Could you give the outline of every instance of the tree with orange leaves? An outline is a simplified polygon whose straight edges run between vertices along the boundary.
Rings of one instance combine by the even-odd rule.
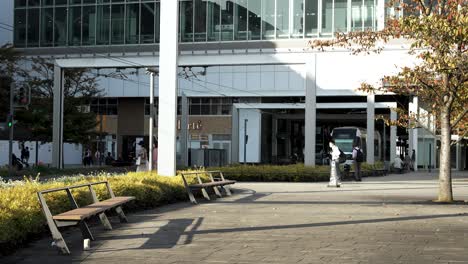
[[[468,0],[394,0],[388,3],[388,8],[393,8],[399,15],[403,9],[403,16],[394,15],[387,17],[384,30],[375,31],[363,31],[344,33],[336,33],[335,38],[328,40],[317,40],[308,42],[311,47],[324,50],[330,47],[340,47],[347,48],[354,54],[375,52],[380,53],[391,40],[402,39],[408,42],[409,46],[408,53],[417,57],[419,64],[414,67],[402,67],[397,74],[390,76],[383,76],[382,85],[377,87],[364,82],[359,89],[368,93],[391,93],[418,97],[431,117],[436,119],[434,132],[441,143],[440,154],[439,187],[438,202],[453,202],[450,156],[451,135],[458,134],[460,140],[468,136],[468,31]],[[416,115],[407,113],[399,115],[399,119],[391,125],[399,125],[416,127],[420,121]]]

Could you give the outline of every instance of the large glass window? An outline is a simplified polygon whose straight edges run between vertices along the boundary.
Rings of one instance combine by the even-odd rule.
[[[131,44],[138,44],[139,28],[139,4],[127,4],[126,7],[126,27],[125,31],[126,39],[126,43]]]
[[[96,26],[97,34],[97,44],[100,45],[108,45],[110,41],[110,5],[98,5],[97,8],[97,21]]]
[[[123,4],[113,4],[111,8],[111,43],[114,44],[123,44],[124,42],[124,19],[125,15],[124,11],[125,7]]]
[[[16,47],[25,47],[26,43],[26,10],[22,9],[17,9],[16,11],[15,9],[14,24],[15,29],[14,34],[14,43]]]
[[[318,0],[305,0],[305,33],[306,37],[310,37],[316,35],[318,31]]]
[[[194,14],[195,18],[194,23],[194,41],[197,42],[202,42],[206,41],[207,35],[206,27],[207,23],[206,24],[207,18],[206,14],[207,12],[207,2],[203,0],[194,0]]]
[[[154,41],[154,32],[155,28],[154,26],[155,14],[154,3],[142,3],[141,6],[141,17],[140,28],[141,32],[140,39],[140,43],[153,43]]]
[[[233,17],[234,3],[231,1],[221,1],[221,40],[228,41],[232,41],[233,39],[233,31],[234,27],[233,22],[234,22]]]
[[[288,38],[289,36],[289,0],[275,0],[277,1],[276,6],[276,28],[277,30],[276,34],[277,38]]]
[[[207,2],[208,7],[207,10],[207,22],[208,40],[211,41],[219,41],[220,39],[220,11],[219,0],[214,1],[214,0]]]
[[[40,20],[39,13],[40,9],[36,8],[34,9],[29,9],[28,12],[28,21],[27,46],[30,47],[35,47],[39,46],[39,30]]]
[[[304,11],[304,0],[293,0],[292,12],[293,18],[293,22],[291,36],[294,38],[300,38],[303,36],[304,30],[304,21],[303,17]]]
[[[42,6],[53,6],[54,4],[54,0],[42,0]]]
[[[70,10],[68,22],[68,45],[73,46],[77,46],[81,45],[81,26],[82,22],[81,13],[81,6],[76,6],[74,7],[70,7],[69,10]]]
[[[26,5],[26,0],[15,0],[14,5],[15,3],[15,7],[25,7]]]
[[[159,43],[160,35],[160,2],[158,1],[156,2],[155,15],[155,37],[156,43]]]
[[[247,8],[247,0],[236,0],[236,2],[234,6],[234,39],[237,40],[246,40],[247,38],[247,17],[248,13]]]
[[[322,0],[322,26],[321,33],[324,34],[331,34],[332,32],[333,12],[333,7],[334,1],[332,0]]]
[[[83,15],[82,36],[82,45],[94,45],[96,40],[96,10],[95,6],[84,6],[83,9]]]
[[[55,4],[56,6],[59,5],[66,5],[68,0],[55,0]]]
[[[362,12],[362,15],[365,29],[375,29],[376,27],[376,20],[375,5],[374,0],[364,0],[364,4]]]
[[[28,0],[28,3],[29,7],[38,6],[40,5],[40,0]]]
[[[346,32],[347,30],[347,0],[335,0],[334,7],[334,32]]]
[[[261,22],[262,24],[261,15],[261,0],[248,0],[248,13],[249,11],[248,18],[248,28],[249,34],[248,38],[252,40],[259,40],[261,37]]]
[[[352,0],[351,13],[351,30],[354,31],[358,31],[362,30],[362,25],[363,27],[362,20],[362,5],[363,1],[361,0]]]
[[[57,46],[65,46],[67,41],[67,9],[64,7],[56,7],[55,10],[54,31],[54,45]]]
[[[262,0],[262,38],[265,39],[273,39],[275,35],[275,1],[269,0]]]
[[[180,23],[179,21],[180,37],[182,42],[192,42],[193,40],[193,2],[190,0],[188,1],[184,0],[186,1],[181,1],[179,4],[180,16],[179,14]]]
[[[42,8],[41,19],[41,43],[40,45],[44,47],[52,46],[53,44],[53,9],[51,8],[44,8],[43,10]]]

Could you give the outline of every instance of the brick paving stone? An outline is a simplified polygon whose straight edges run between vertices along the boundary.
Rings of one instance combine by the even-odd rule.
[[[190,263],[237,263],[241,264],[278,263],[373,263],[468,263],[468,204],[439,205],[429,202],[437,196],[436,174],[420,173],[371,178],[365,178],[361,183],[345,182],[340,190],[326,188],[324,183],[236,183],[233,196],[194,206],[187,203],[178,203],[128,215],[130,223],[120,224],[115,218],[111,219],[115,230],[105,232],[101,226],[92,226],[91,230],[98,240],[91,242],[91,251],[83,251],[78,228],[66,231],[64,236],[72,252],[72,256],[59,256],[50,245],[50,236],[32,243],[28,247],[20,250],[11,256],[0,258],[0,263],[110,263],[114,264],[139,263],[185,264]],[[456,199],[468,201],[468,173],[454,173],[454,190]]]

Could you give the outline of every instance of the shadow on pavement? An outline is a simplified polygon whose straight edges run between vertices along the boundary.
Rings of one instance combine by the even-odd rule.
[[[339,221],[319,223],[300,224],[292,225],[285,225],[265,226],[251,227],[229,228],[214,229],[206,230],[194,231],[186,232],[187,235],[193,235],[225,233],[242,232],[260,231],[271,230],[286,229],[309,228],[319,227],[336,226],[348,225],[363,224],[370,224],[388,222],[400,222],[404,221],[425,220],[429,219],[450,218],[461,217],[468,216],[468,213],[461,213],[457,214],[452,214],[430,215],[399,217],[388,218],[370,219],[357,220],[349,221]]]

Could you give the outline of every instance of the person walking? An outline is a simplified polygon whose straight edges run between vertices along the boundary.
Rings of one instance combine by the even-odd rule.
[[[416,154],[416,152],[413,148],[411,156],[411,168],[414,172],[415,170]]]
[[[25,149],[24,162],[27,168],[28,166],[29,168],[29,162],[30,154],[29,147],[26,147]]]
[[[147,152],[146,148],[144,147],[144,143],[145,142],[141,141],[138,143],[140,146],[140,148],[137,154],[137,159],[136,163],[137,167],[137,172],[143,172],[148,170],[147,164],[148,159]]]
[[[361,174],[361,164],[364,160],[364,155],[359,146],[357,142],[358,142],[356,139],[353,145],[353,149],[352,156],[354,168],[354,177],[355,181],[362,181]]]
[[[340,173],[339,167],[340,161],[340,155],[341,151],[339,149],[336,145],[334,139],[331,139],[329,143],[330,151],[329,153],[331,158],[330,163],[330,180],[328,186],[329,187],[339,187],[341,186]]]
[[[21,148],[20,159],[21,157],[21,162],[24,162],[25,160],[26,152],[26,150],[23,144],[23,147]]]
[[[96,150],[95,154],[94,155],[96,161],[96,165],[100,165],[101,164],[100,159],[101,161],[101,152],[100,154],[99,150]]]
[[[91,164],[91,160],[92,160],[91,156],[91,152],[88,148],[85,152],[84,156],[83,161],[85,167],[88,166],[92,165]]]

